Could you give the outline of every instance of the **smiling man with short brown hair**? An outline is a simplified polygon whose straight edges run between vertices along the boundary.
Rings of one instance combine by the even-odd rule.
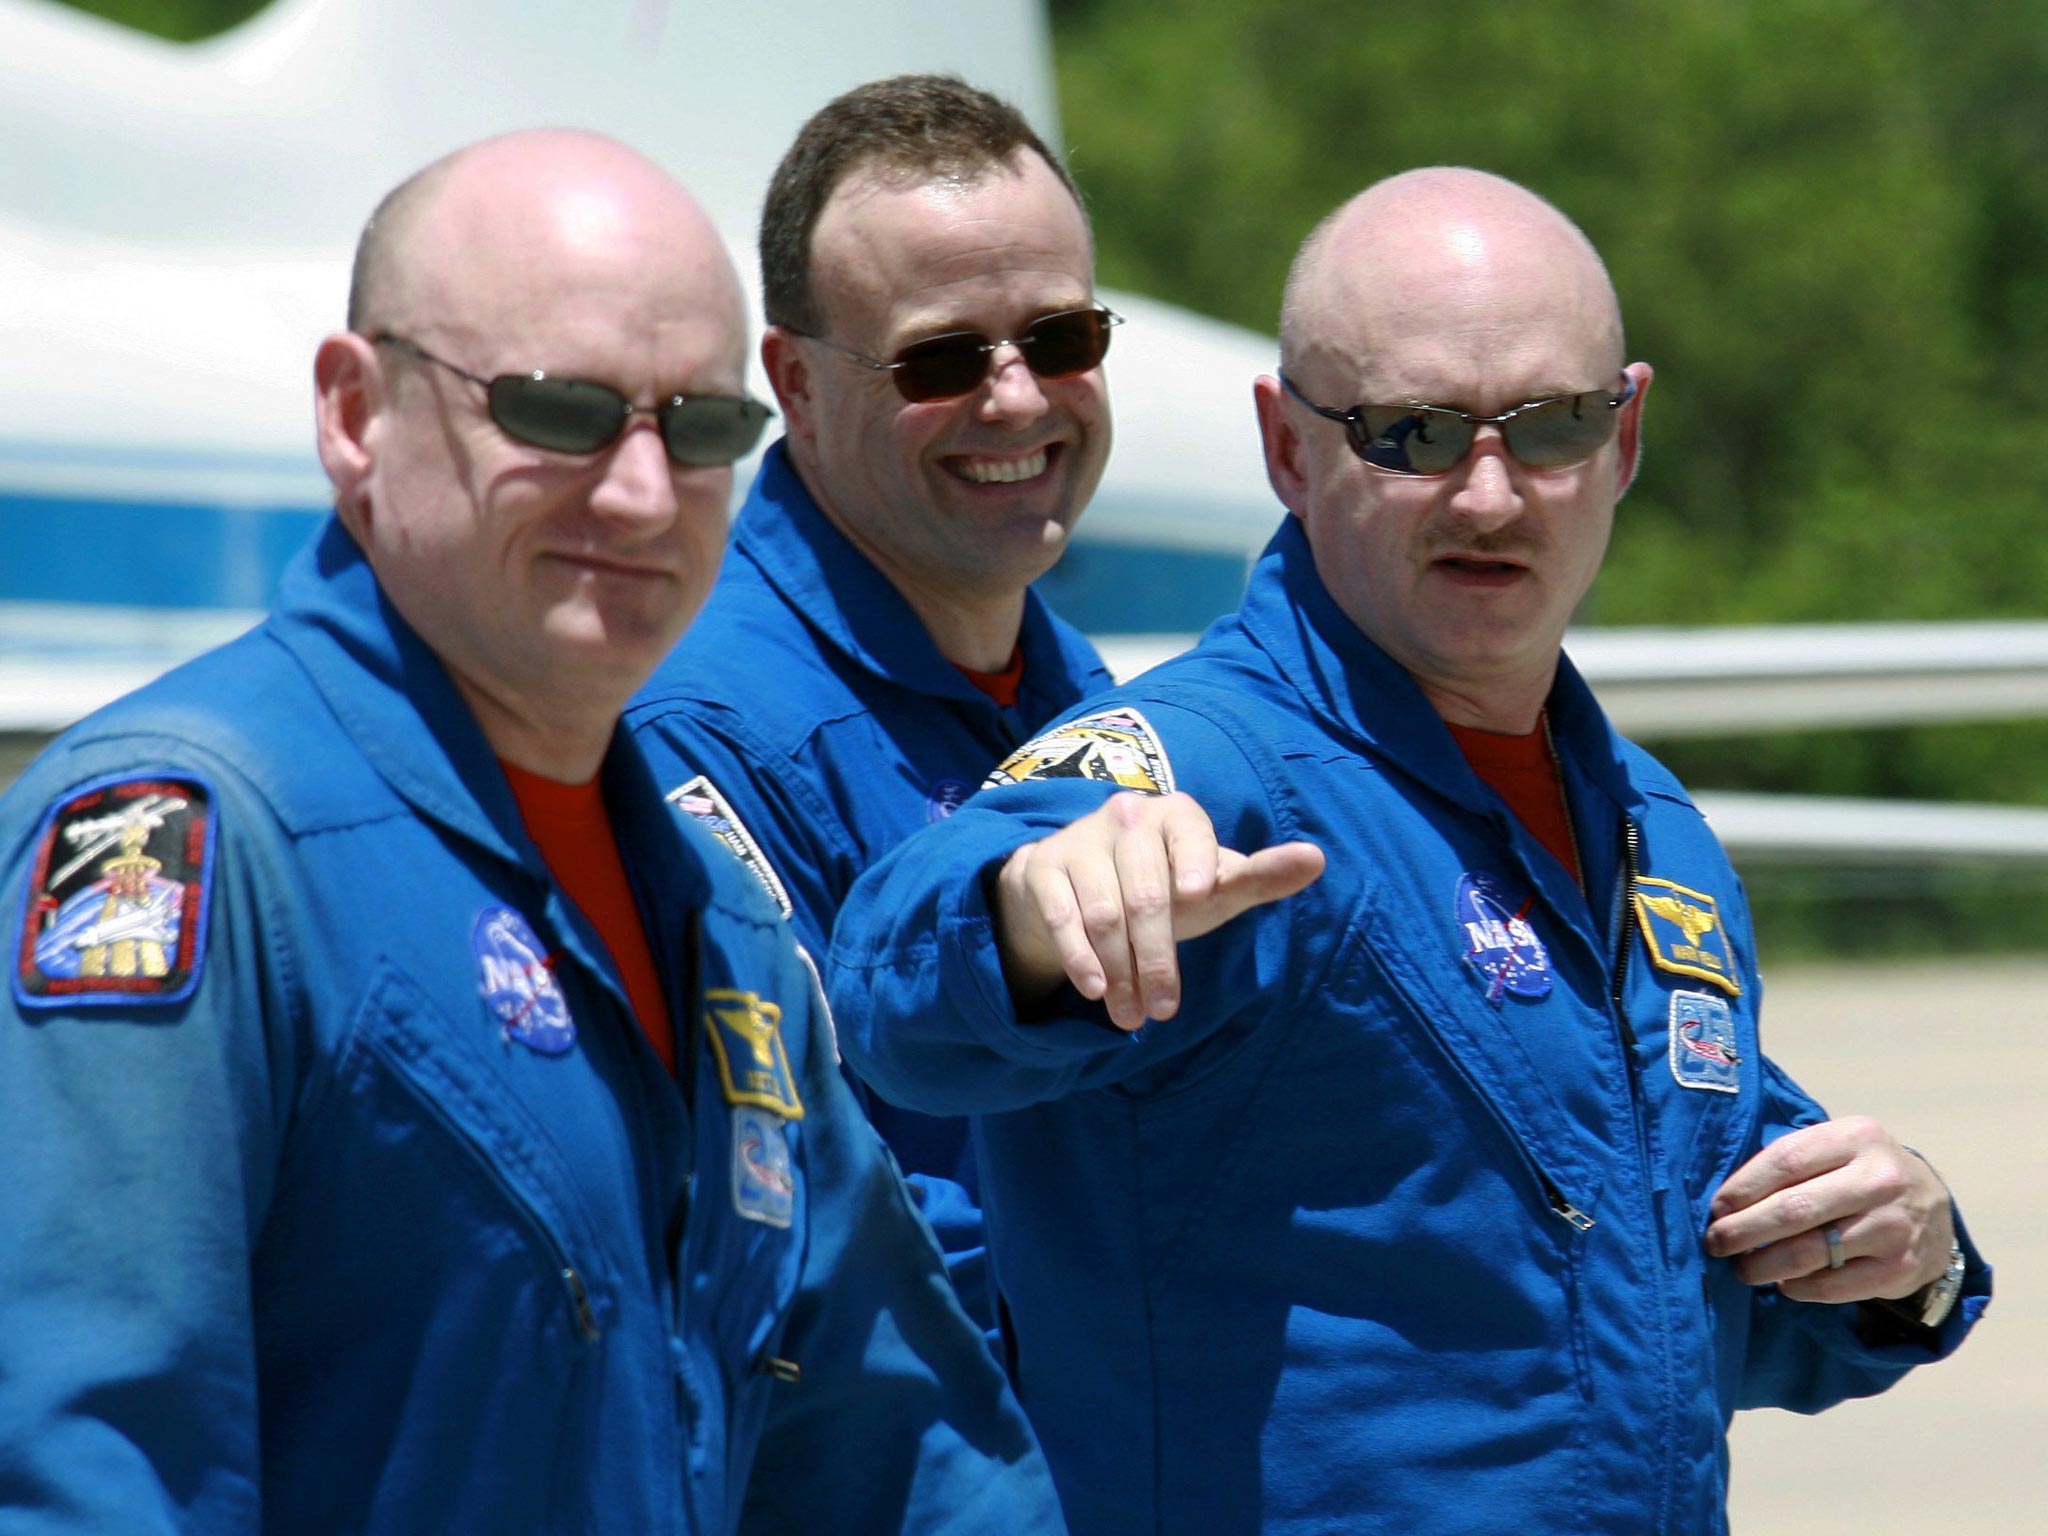
[[[819,109],[787,152],[768,190],[759,240],[768,326],[760,352],[788,429],[769,453],[734,530],[732,552],[706,613],[627,714],[679,805],[712,827],[780,899],[806,949],[822,955],[841,899],[862,870],[913,831],[959,804],[997,760],[1064,708],[1109,682],[1093,649],[1030,590],[1060,556],[1104,469],[1112,428],[1102,362],[1116,318],[1095,300],[1090,225],[1062,166],[1014,107],[951,77],[909,75],[865,84]],[[969,1309],[992,1327],[997,1313],[984,1270],[972,1151],[965,1122],[907,1114],[864,1093],[863,1101],[919,1190]]]

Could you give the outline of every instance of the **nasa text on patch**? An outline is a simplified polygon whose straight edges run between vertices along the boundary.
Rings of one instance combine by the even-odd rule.
[[[13,991],[23,1007],[181,1002],[196,989],[204,953],[214,868],[215,830],[212,790],[204,782],[184,775],[132,775],[98,781],[71,791],[48,811],[36,839],[16,951]]]
[[[506,905],[484,908],[472,927],[472,948],[479,967],[479,992],[506,1040],[514,1040],[543,1056],[560,1056],[576,1044],[576,1029],[568,1002],[552,970],[558,956],[548,950],[523,915]]]
[[[1714,897],[1667,880],[1644,876],[1638,877],[1633,901],[1652,964],[1662,970],[1711,982],[1731,995],[1741,995],[1741,986]]]
[[[1728,1001],[1717,994],[1679,990],[1671,995],[1669,1030],[1669,1057],[1672,1074],[1681,1087],[1732,1093],[1739,1092],[1739,1053],[1735,1020]]]
[[[987,776],[983,789],[1034,780],[1085,779],[1108,782],[1147,794],[1171,794],[1175,788],[1171,766],[1155,731],[1143,715],[1133,709],[1118,709],[1090,715],[1047,730],[1015,752]]]
[[[707,776],[698,775],[669,793],[665,798],[724,845],[767,891],[786,920],[794,909],[787,890],[759,843],[738,817],[728,801]]]
[[[805,1113],[796,1090],[780,1031],[782,1010],[778,1004],[762,1000],[755,992],[730,989],[709,989],[704,993],[707,1034],[718,1066],[724,1097],[729,1104],[757,1106],[789,1119],[801,1119]]]
[[[1454,897],[1454,913],[1461,956],[1485,982],[1488,1000],[1497,1002],[1504,994],[1533,999],[1549,994],[1555,981],[1547,952],[1529,919],[1534,903],[1533,893],[1519,894],[1500,878],[1487,872],[1471,871],[1461,874]]]

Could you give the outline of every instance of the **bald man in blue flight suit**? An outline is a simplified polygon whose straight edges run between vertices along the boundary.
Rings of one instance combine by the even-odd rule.
[[[702,601],[720,557],[732,471],[769,413],[743,395],[743,301],[716,229],[668,173],[610,139],[540,130],[487,141],[432,165],[381,204],[359,248],[349,327],[317,352],[319,445],[337,510],[290,570],[265,624],[74,727],[0,800],[0,904],[13,948],[0,1032],[0,1526],[12,1532],[597,1533],[1060,1531],[1045,1463],[886,1153],[845,1088],[813,971],[754,882],[672,807],[617,713]]]
[[[1307,1531],[1692,1533],[1726,1531],[1728,1416],[1758,1404],[1815,1412],[1953,1351],[1989,1301],[1990,1277],[1932,1167],[1868,1118],[1832,1119],[1761,1052],[1755,950],[1741,885],[1682,785],[1613,730],[1559,648],[1634,471],[1649,366],[1624,362],[1619,309],[1598,255],[1564,215],[1520,187],[1474,171],[1434,168],[1375,185],[1324,222],[1296,260],[1282,316],[1282,371],[1254,386],[1269,475],[1288,512],[1239,609],[1187,655],[1074,711],[1001,766],[982,795],[869,873],[843,911],[829,972],[848,1056],[883,1095],[912,1106],[981,1115],[991,1258],[1014,1318],[1017,1378],[1077,1533]]]
[[[1093,648],[1030,589],[1059,557],[1104,468],[1111,432],[1102,358],[1113,317],[1094,304],[1091,232],[1063,166],[1012,106],[953,78],[911,75],[861,85],[807,121],[776,171],[764,204],[760,243],[767,320],[761,353],[789,429],[769,451],[735,526],[730,554],[705,610],[625,717],[674,800],[729,846],[772,892],[808,953],[822,957],[840,904],[858,875],[907,836],[958,806],[993,765],[1063,710],[1111,682]],[[892,1107],[856,1083],[856,1092],[918,1190],[964,1304],[985,1326],[994,1327],[968,1124]]]

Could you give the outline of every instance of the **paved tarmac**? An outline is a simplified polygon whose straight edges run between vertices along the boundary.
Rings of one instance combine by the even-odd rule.
[[[1950,1182],[1976,1241],[1996,1268],[1996,1296],[1977,1332],[1951,1360],[1915,1373],[1886,1394],[1807,1418],[1769,1409],[1736,1416],[1731,1518],[1735,1536],[2048,1536],[2048,1195],[2048,958],[1963,963],[1766,968],[1765,1043],[1770,1054],[1836,1114],[1870,1113],[1926,1154]]]

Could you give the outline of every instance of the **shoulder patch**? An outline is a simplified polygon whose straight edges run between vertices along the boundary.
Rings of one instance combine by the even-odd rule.
[[[214,794],[205,782],[185,776],[135,776],[103,779],[74,790],[49,810],[37,835],[16,949],[13,986],[18,1003],[26,1007],[179,1002],[196,990],[204,954],[215,854]]]
[[[761,999],[755,992],[719,988],[704,992],[704,1017],[707,1035],[718,1067],[723,1095],[728,1104],[758,1106],[786,1119],[802,1119],[804,1114],[780,1031],[782,1011],[778,1004]]]
[[[791,917],[794,908],[785,887],[759,843],[736,814],[728,801],[707,776],[698,775],[669,793],[665,799],[715,837],[749,871],[773,899],[785,920]]]
[[[1082,717],[1042,733],[1012,754],[986,778],[983,789],[1035,780],[1086,779],[1108,782],[1147,794],[1170,794],[1175,787],[1170,763],[1154,729],[1136,709],[1116,709]]]
[[[1741,986],[1714,896],[1666,880],[1643,876],[1637,878],[1634,899],[1637,917],[1651,962],[1662,971],[1708,981],[1732,995],[1741,995]]]

